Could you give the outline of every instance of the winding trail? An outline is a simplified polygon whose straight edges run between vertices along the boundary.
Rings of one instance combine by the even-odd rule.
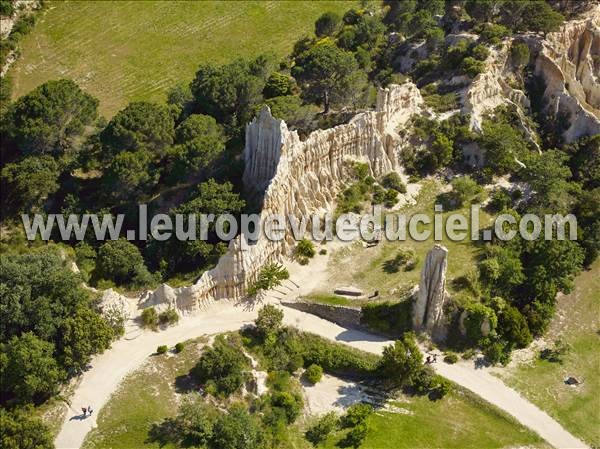
[[[141,331],[135,338],[129,339],[124,338],[114,343],[109,350],[93,359],[91,368],[82,375],[70,401],[71,405],[55,442],[57,449],[80,449],[88,432],[95,427],[98,413],[127,374],[139,367],[154,351],[159,344],[172,346],[178,342],[206,335],[236,330],[256,319],[258,309],[265,303],[251,307],[247,303],[239,304],[222,301],[210,306],[201,313],[181,319],[178,325],[159,332]],[[554,447],[564,449],[588,448],[583,442],[573,436],[551,417],[507,386],[486,368],[477,368],[474,362],[461,361],[452,365],[441,362],[432,365],[438,373],[472,392],[514,417],[517,421],[534,431]],[[356,330],[345,328],[310,314],[282,306],[284,313],[284,323],[371,353],[380,354],[384,346],[391,344],[390,340]],[[299,288],[289,288],[285,298],[290,299],[311,290],[324,281],[328,257],[322,257],[303,267],[293,264],[289,268],[293,279],[302,279]],[[84,419],[80,419],[81,407],[89,405],[95,409],[93,415]],[[264,302],[277,303],[275,299],[267,297]],[[271,296],[282,297],[281,291]]]

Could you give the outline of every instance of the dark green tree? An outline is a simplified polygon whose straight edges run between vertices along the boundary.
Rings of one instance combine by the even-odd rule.
[[[139,270],[145,269],[144,260],[138,248],[133,244],[123,238],[108,241],[99,247],[96,265],[97,273],[100,278],[111,280],[120,285],[125,285],[132,282]]]
[[[5,449],[54,449],[54,445],[52,435],[49,428],[40,418],[36,417],[32,406],[10,410],[0,408],[0,440],[0,446]]]
[[[274,73],[270,75],[266,82],[265,86],[263,90],[263,94],[266,99],[271,98],[283,96],[288,96],[293,94],[296,88],[294,79],[284,74],[278,72],[274,72]]]
[[[71,80],[62,79],[54,81],[48,81],[27,94],[21,97],[11,106],[9,111],[10,133],[24,154],[61,153],[68,149],[72,146],[74,137],[83,133],[85,126],[92,124],[97,116],[98,100],[83,91]]]
[[[384,347],[383,354],[378,369],[383,378],[390,384],[396,386],[400,386],[410,382],[421,368],[423,363],[423,357],[412,334],[406,333],[401,340],[396,340],[394,344]]]
[[[143,150],[138,151],[127,151],[121,152],[115,155],[106,169],[103,176],[103,190],[107,196],[115,198],[119,200],[133,202],[142,197],[149,194],[159,181],[160,172],[152,165],[153,156],[149,151]]]
[[[230,408],[229,413],[221,415],[214,427],[213,435],[210,445],[216,449],[238,449],[257,448],[262,447],[265,439],[265,433],[259,420],[248,413],[246,409],[243,405],[237,404]]]
[[[225,136],[222,128],[212,116],[199,114],[193,114],[184,120],[176,129],[176,145],[167,151],[168,167],[169,175],[177,180],[182,180],[213,163],[225,150]]]
[[[528,149],[527,145],[522,135],[510,125],[506,123],[496,123],[490,120],[486,120],[483,124],[483,134],[479,137],[478,142],[481,149],[485,151],[485,163],[493,169],[497,174],[503,174],[515,169],[517,165],[514,159],[518,158],[527,153]]]
[[[100,138],[103,148],[103,159],[109,161],[120,152],[135,152],[141,150],[146,150],[154,157],[161,156],[165,148],[173,144],[174,134],[174,120],[168,106],[145,102],[133,102],[116,114],[101,133]]]
[[[245,125],[252,118],[251,114],[257,104],[262,101],[262,92],[264,88],[266,78],[261,77],[253,68],[253,63],[239,59],[231,63],[220,66],[205,64],[200,66],[191,85],[191,89],[195,99],[196,107],[199,112],[213,116],[218,122],[226,124],[234,128]]]
[[[65,319],[61,327],[61,348],[62,346],[61,363],[66,369],[81,372],[85,369],[94,354],[101,353],[109,347],[115,335],[113,330],[106,321],[88,307],[79,307],[74,315]]]
[[[58,180],[60,173],[59,165],[52,156],[44,155],[39,156],[33,155],[26,157],[15,163],[6,164],[2,170],[2,182],[6,184],[6,196],[3,194],[3,199],[9,202],[9,206],[14,210],[20,212],[29,212],[37,209],[41,207],[49,196],[56,192],[59,188]]]
[[[325,44],[316,46],[299,56],[293,69],[293,75],[301,84],[303,95],[307,100],[316,102],[323,105],[326,114],[329,110],[331,105],[341,105],[361,91],[364,86],[364,77],[359,76],[358,64],[352,54],[332,45]]]
[[[246,378],[245,373],[250,366],[250,361],[244,354],[242,350],[241,344],[237,339],[230,337],[217,336],[212,347],[204,351],[199,361],[191,371],[191,375],[199,382],[203,384],[209,382],[214,385],[216,392],[221,395],[227,397],[239,389],[242,385]]]
[[[58,364],[54,357],[54,345],[37,337],[31,332],[27,332],[18,337],[14,336],[7,342],[1,344],[0,357],[0,376],[2,380],[2,390],[6,393],[13,395],[19,402],[43,401],[58,391],[59,383],[66,378],[66,374]]]
[[[283,311],[273,305],[268,304],[264,306],[259,310],[257,319],[255,320],[255,324],[258,331],[264,338],[278,333],[281,328],[283,320]]]
[[[317,37],[321,37],[330,36],[336,32],[339,26],[341,19],[339,15],[333,12],[325,12],[316,20],[315,25],[315,33]]]

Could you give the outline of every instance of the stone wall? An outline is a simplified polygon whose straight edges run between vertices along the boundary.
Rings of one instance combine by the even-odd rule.
[[[301,299],[294,301],[283,301],[280,303],[284,306],[315,315],[326,320],[333,322],[343,327],[357,329],[369,330],[365,326],[361,325],[361,308],[321,304]]]
[[[303,142],[295,131],[290,131],[282,120],[275,119],[266,106],[246,128],[246,144],[244,152],[245,168],[243,180],[246,189],[260,198],[262,202],[261,219],[275,213],[300,215],[329,211],[337,195],[347,183],[345,168],[349,160],[367,162],[374,176],[379,176],[398,168],[398,154],[400,150],[400,140],[397,131],[416,113],[420,112],[423,101],[418,88],[411,82],[379,90],[375,110],[358,114],[348,123],[330,129],[313,131]],[[142,306],[174,307],[185,313],[200,309],[212,301],[224,299],[238,300],[244,297],[247,286],[255,279],[260,268],[267,263],[280,260],[292,250],[294,242],[289,232],[282,241],[276,242],[260,237],[256,242],[248,242],[242,234],[230,242],[227,253],[221,257],[216,267],[204,273],[194,285],[175,289],[165,284],[142,297]]]

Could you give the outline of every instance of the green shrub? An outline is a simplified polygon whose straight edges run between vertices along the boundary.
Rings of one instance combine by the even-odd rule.
[[[305,366],[309,366],[313,364],[321,366],[324,371],[335,375],[364,376],[372,376],[375,374],[379,357],[351,348],[339,343],[334,343],[315,335],[308,333],[297,334],[295,343],[300,349],[304,359]]]
[[[490,44],[491,45],[496,45],[500,43],[503,38],[510,36],[511,30],[506,27],[502,25],[491,23],[485,23],[477,26],[474,30],[476,33],[480,35],[481,40]]]
[[[298,243],[295,249],[295,253],[298,258],[311,258],[315,256],[316,252],[313,242],[307,239],[301,239]]]
[[[518,67],[522,67],[528,64],[530,57],[530,52],[529,48],[526,43],[520,42],[514,42],[511,47],[510,52],[511,61],[514,66]]]
[[[478,44],[472,49],[471,53],[474,58],[481,61],[485,61],[488,57],[490,53],[488,48],[484,45],[482,44]]]
[[[271,405],[274,407],[280,408],[283,412],[286,418],[288,424],[293,423],[300,413],[302,409],[303,405],[302,397],[298,394],[293,394],[287,391],[276,391],[271,396]]]
[[[354,427],[366,421],[373,412],[373,408],[371,405],[364,403],[357,403],[349,407],[346,413],[343,417],[341,421],[343,427],[345,428]]]
[[[176,353],[181,353],[183,351],[184,347],[185,346],[183,342],[178,342],[175,346],[174,348]]]
[[[464,309],[467,313],[464,323],[467,337],[472,344],[480,344],[483,338],[482,329],[482,324],[487,320],[490,327],[490,333],[493,333],[496,328],[498,323],[498,319],[493,309],[487,306],[477,302],[471,302],[466,305]]]
[[[474,358],[476,353],[474,349],[473,348],[465,350],[462,354],[462,358],[465,360],[470,360]]]
[[[321,380],[323,374],[323,370],[319,365],[313,364],[306,369],[306,370],[304,374],[305,378],[313,385],[317,383]]]
[[[398,200],[398,193],[399,192],[394,189],[388,189],[385,194],[384,203],[385,207],[389,208],[394,207]]]
[[[172,308],[168,308],[168,309],[162,312],[158,315],[158,320],[159,324],[164,325],[171,325],[176,324],[179,320],[179,316],[176,310]]]
[[[435,370],[429,365],[424,365],[418,372],[413,375],[410,382],[410,386],[414,389],[417,394],[427,394],[431,390],[435,376]]]
[[[161,345],[159,346],[158,346],[156,351],[158,355],[159,354],[165,354],[168,350],[168,346],[166,345]]]
[[[483,352],[486,359],[490,364],[495,365],[499,363],[506,365],[510,360],[510,354],[512,349],[510,345],[505,342],[499,341],[492,341],[485,345]]]
[[[458,360],[458,356],[456,353],[452,352],[447,352],[444,358],[444,362],[448,363],[449,364],[453,364],[457,362]]]
[[[381,181],[381,185],[387,189],[391,189],[395,190],[400,193],[406,193],[406,186],[402,180],[399,174],[395,172],[390,172],[383,177]]]
[[[245,380],[245,372],[250,366],[250,360],[244,355],[240,339],[230,335],[226,337],[221,335],[216,337],[213,346],[205,351],[198,362],[190,373],[195,380],[202,384],[210,382],[214,383],[214,388],[217,394],[227,397],[239,389]]]
[[[356,448],[360,447],[366,437],[368,433],[369,428],[368,423],[364,421],[354,427],[347,433],[345,437],[341,443],[342,446]]]
[[[327,250],[323,248],[324,249],[320,249],[319,252],[320,255],[325,255],[327,254]]]
[[[393,337],[398,337],[412,328],[412,319],[411,317],[412,303],[411,299],[396,303],[388,302],[364,305],[361,309],[361,324],[365,325],[371,330]]]
[[[152,329],[156,329],[158,325],[159,320],[158,315],[154,307],[150,307],[143,310],[141,314],[141,318],[143,327],[146,327]]]
[[[465,57],[461,63],[460,66],[462,72],[471,78],[474,78],[485,70],[485,63],[476,59],[472,57]]]
[[[440,399],[447,395],[447,394],[451,392],[452,388],[452,383],[445,378],[439,375],[435,375],[432,384],[433,388],[433,392],[436,398],[436,399]]]
[[[451,183],[452,187],[451,197],[458,207],[462,207],[466,202],[471,200],[482,192],[483,188],[474,180],[469,176],[461,176],[453,179]]]
[[[258,331],[263,338],[266,338],[271,335],[276,334],[280,331],[284,315],[281,309],[268,303],[259,310],[257,319],[255,320],[255,324]]]
[[[339,419],[335,412],[329,412],[321,417],[315,424],[308,428],[305,434],[305,438],[314,445],[316,446],[327,439],[327,438],[337,427],[339,423]]]

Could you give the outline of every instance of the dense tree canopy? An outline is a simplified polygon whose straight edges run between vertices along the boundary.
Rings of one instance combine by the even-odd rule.
[[[83,368],[93,353],[101,352],[109,346],[113,336],[113,331],[94,309],[88,293],[81,285],[81,277],[69,270],[57,251],[48,249],[17,256],[3,257],[0,261],[0,288],[1,334],[2,352],[1,356],[2,378],[2,398],[14,397],[22,401],[43,400],[56,391],[59,381],[64,380],[66,376]]]
[[[8,206],[15,211],[24,212],[29,212],[41,207],[47,198],[59,189],[59,185],[58,180],[60,173],[59,163],[56,162],[54,158],[48,155],[42,155],[38,156],[32,155],[24,158],[17,162],[6,164],[2,169],[2,181],[6,186],[7,196],[3,195],[3,201],[9,201]]]
[[[173,143],[174,135],[174,121],[168,107],[154,103],[144,102],[133,102],[117,113],[101,133],[100,138],[105,153],[103,157],[108,160],[121,152],[147,150],[152,154],[160,155],[165,148]]]
[[[315,23],[315,33],[317,37],[321,37],[328,36],[332,35],[337,29],[340,23],[341,19],[339,15],[333,12],[326,12],[317,19]]]
[[[351,53],[328,44],[314,46],[296,59],[296,64],[293,69],[293,74],[303,86],[303,94],[307,100],[318,102],[324,106],[325,112],[329,111],[330,105],[340,104],[345,100],[358,94],[364,86],[364,79],[359,70],[357,62]]]
[[[46,399],[58,391],[59,382],[66,378],[66,373],[59,365],[54,356],[55,348],[53,343],[42,340],[34,335],[33,332],[27,332],[18,337],[14,336],[0,347],[0,376],[2,380],[2,391],[13,395],[20,402],[40,401]]]
[[[0,408],[0,430],[0,446],[5,449],[54,449],[53,439],[50,431],[47,425],[41,419],[34,416],[32,407],[19,409],[14,409],[10,411]]]
[[[90,125],[97,117],[98,100],[82,91],[72,80],[64,80],[48,81],[17,100],[11,107],[9,112],[10,132],[23,154],[62,153],[72,145],[72,138],[84,131],[85,126]]]
[[[269,69],[269,61],[245,61],[240,59],[226,65],[218,66],[203,63],[199,68],[191,85],[191,89],[194,96],[197,110],[201,113],[211,115],[218,121],[226,124],[235,128],[243,125],[251,119],[251,113],[256,105],[262,100],[262,94],[268,74],[262,72]],[[264,62],[262,68],[260,62]]]
[[[133,244],[122,238],[121,239],[108,241],[99,248],[96,265],[97,275],[102,278],[112,280],[118,284],[125,285],[135,281],[136,277],[146,271],[143,258],[138,248]]]

